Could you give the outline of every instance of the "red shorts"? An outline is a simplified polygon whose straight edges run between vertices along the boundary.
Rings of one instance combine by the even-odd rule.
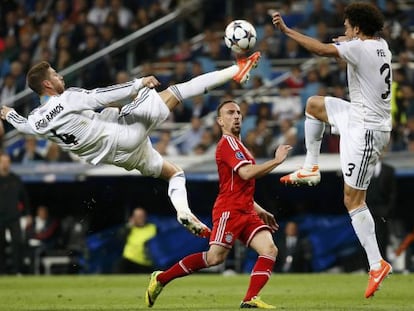
[[[248,247],[252,239],[257,232],[264,229],[270,231],[270,227],[264,223],[254,211],[245,213],[242,213],[236,210],[228,210],[218,214],[213,214],[213,227],[209,244],[212,245],[219,245],[230,249],[237,239],[238,239]]]

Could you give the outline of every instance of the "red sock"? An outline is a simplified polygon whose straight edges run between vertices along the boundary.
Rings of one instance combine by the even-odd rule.
[[[165,285],[172,280],[176,278],[182,277],[190,274],[203,268],[208,267],[206,259],[206,252],[202,252],[193,254],[187,256],[178,262],[170,268],[157,276],[157,280],[163,285]]]
[[[251,300],[255,296],[257,296],[260,291],[268,281],[271,275],[275,261],[275,257],[265,256],[259,256],[253,269],[251,273],[250,283],[245,297],[242,301],[247,301]]]

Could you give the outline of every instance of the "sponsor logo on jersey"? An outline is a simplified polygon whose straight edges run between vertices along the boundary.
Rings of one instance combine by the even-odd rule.
[[[237,151],[235,154],[236,158],[240,160],[244,160],[245,158],[244,154],[240,151]]]

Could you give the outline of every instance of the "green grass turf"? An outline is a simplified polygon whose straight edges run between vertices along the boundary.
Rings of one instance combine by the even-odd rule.
[[[0,277],[0,309],[9,311],[18,310],[86,310],[90,311],[101,310],[121,311],[149,309],[145,306],[143,297],[148,281],[148,275],[128,276],[106,275],[96,276],[40,276]],[[383,287],[372,300],[363,298],[368,275],[360,274],[274,274],[262,292],[261,297],[265,302],[276,305],[278,310],[373,310],[377,311],[384,310],[414,310],[414,274],[403,275],[395,274],[384,281]],[[248,285],[249,275],[228,276],[204,274],[196,274],[191,276],[173,281],[162,292],[152,310],[237,310]]]

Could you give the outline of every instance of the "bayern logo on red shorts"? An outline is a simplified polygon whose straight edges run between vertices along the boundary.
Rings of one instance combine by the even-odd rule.
[[[225,235],[224,239],[226,243],[231,243],[233,240],[233,234],[229,232],[227,232],[226,234],[225,232]]]

